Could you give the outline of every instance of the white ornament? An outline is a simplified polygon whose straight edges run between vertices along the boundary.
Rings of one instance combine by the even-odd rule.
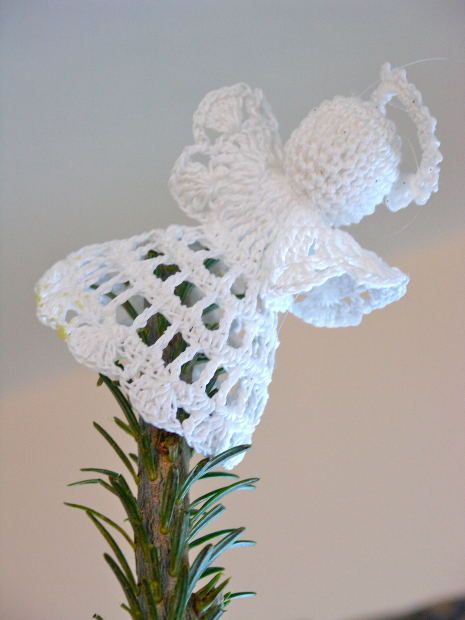
[[[364,315],[403,296],[409,277],[358,245],[350,235],[336,227],[358,222],[383,202],[394,212],[413,201],[422,205],[437,188],[440,157],[434,122],[415,87],[406,80],[405,72],[386,65],[381,70],[381,82],[368,101],[340,96],[325,102],[307,116],[282,149],[276,121],[261,91],[240,83],[208,93],[193,116],[194,145],[186,147],[173,168],[169,188],[182,210],[201,223],[196,226],[171,226],[164,230],[157,229],[128,239],[92,245],[73,253],[47,271],[37,285],[39,320],[61,332],[76,360],[118,382],[137,413],[148,423],[183,436],[191,447],[205,455],[213,455],[238,444],[249,443],[266,404],[278,341],[278,313],[289,311],[315,326],[337,327],[359,324]],[[393,122],[385,117],[386,104],[396,95],[417,127],[423,157],[415,174],[400,173],[400,140]],[[241,457],[228,462],[231,468]]]

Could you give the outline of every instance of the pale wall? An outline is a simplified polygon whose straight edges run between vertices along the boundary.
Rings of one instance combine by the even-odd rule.
[[[227,561],[236,587],[257,589],[260,595],[255,602],[238,602],[230,615],[234,620],[339,620],[404,607],[465,590],[464,484],[465,445],[463,393],[465,304],[463,268],[465,253],[463,114],[464,4],[451,2],[194,2],[3,2],[2,79],[4,128],[2,147],[2,369],[3,389],[1,429],[1,614],[5,620],[82,620],[96,611],[113,620],[120,618],[118,589],[100,557],[105,547],[83,516],[62,507],[61,500],[88,501],[113,510],[111,502],[91,489],[66,489],[65,484],[77,478],[79,466],[112,465],[112,458],[91,426],[91,420],[108,421],[115,412],[114,404],[89,371],[76,367],[62,342],[35,321],[31,291],[36,278],[55,260],[82,245],[184,220],[167,195],[166,181],[173,159],[190,139],[189,126],[193,109],[207,89],[242,80],[263,86],[287,135],[311,107],[334,93],[357,93],[376,80],[381,62],[404,63],[424,57],[447,56],[448,60],[415,65],[408,69],[437,118],[445,157],[440,192],[425,208],[413,207],[394,216],[381,210],[355,231],[360,241],[412,276],[408,294],[402,301],[367,318],[360,328],[334,331],[314,329],[290,317],[285,320],[270,401],[253,448],[239,472],[262,477],[258,491],[232,498],[226,524],[248,526],[248,534],[259,542],[255,550],[236,551]]]

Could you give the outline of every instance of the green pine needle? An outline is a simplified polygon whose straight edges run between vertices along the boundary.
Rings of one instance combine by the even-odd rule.
[[[227,578],[216,587],[211,590],[208,594],[201,599],[196,596],[196,602],[197,610],[204,613],[211,608],[212,605],[216,602],[217,598],[229,583],[230,579],[231,578]]]
[[[234,531],[234,529],[223,529],[225,530],[220,530],[212,532],[196,539],[189,543],[189,548],[194,548],[207,542],[216,537],[221,536],[224,534],[228,534]]]
[[[205,527],[224,512],[226,509],[224,505],[220,504],[215,506],[208,511],[200,513],[196,513],[191,522],[189,538],[191,538],[196,535],[199,531]]]
[[[104,553],[104,558],[120,584],[127,599],[130,611],[134,619],[135,620],[143,620],[143,614],[139,602],[132,589],[131,586],[123,572],[113,558],[108,553]]]
[[[201,599],[205,597],[216,585],[222,576],[222,570],[215,572],[214,576],[209,580],[205,586],[204,586],[195,593],[196,599]]]
[[[98,484],[110,492],[116,494],[112,487],[106,481],[99,478],[94,478],[90,479],[86,479],[67,484],[68,487],[88,485]]]
[[[236,592],[234,593],[230,592],[225,595],[224,600],[224,604],[225,606],[229,605],[231,601],[245,598],[249,598],[257,596],[257,593],[252,591],[244,591],[242,592]]]
[[[135,546],[134,542],[123,528],[108,517],[97,511],[87,506],[79,504],[67,502],[64,502],[64,504],[70,507],[82,510],[88,513],[92,514],[96,517],[105,522],[112,527],[122,535],[132,548],[136,547]]]
[[[202,615],[201,620],[219,620],[223,615],[223,610],[222,606],[215,606],[215,607],[207,611],[206,614]]]
[[[250,448],[250,445],[240,445],[242,446],[237,446],[223,452],[217,456],[204,459],[199,462],[190,473],[180,490],[178,501],[182,501],[189,491],[195,481],[218,465],[243,452]]]
[[[245,529],[244,527],[236,528],[236,529],[222,538],[213,548],[212,553],[212,561],[218,558],[222,554],[233,546],[235,542]]]
[[[156,604],[155,595],[152,588],[146,579],[143,579],[141,586],[145,601],[146,601],[148,610],[150,614],[150,620],[158,620],[159,617]]]
[[[161,534],[168,534],[176,501],[179,483],[179,472],[172,467],[169,471],[163,493],[161,509]]]
[[[135,579],[131,569],[124,555],[119,546],[109,532],[95,516],[90,511],[86,513],[90,519],[105,539],[113,552],[120,565],[120,567],[126,577],[128,584],[131,588],[135,597],[137,597],[138,593]]]
[[[103,436],[119,457],[127,468],[128,469],[136,484],[138,484],[138,477],[133,465],[128,457],[108,432],[96,422],[92,422],[95,429]]]
[[[220,573],[225,571],[224,567],[209,567],[204,571],[200,577],[201,579],[210,576],[210,575]]]
[[[224,477],[236,479],[240,479],[238,475],[230,472],[214,471],[213,472],[209,472],[199,477],[200,480],[219,477]]]
[[[209,507],[219,499],[223,498],[230,493],[238,490],[251,489],[255,488],[255,484],[260,478],[250,478],[248,479],[240,480],[229,485],[209,492],[197,498],[191,502],[191,507],[195,507],[200,503],[205,502],[202,506],[202,508]]]
[[[133,431],[129,425],[122,420],[116,416],[114,416],[113,419],[116,425],[120,428],[126,433],[130,435],[130,436],[134,438],[134,435]]]

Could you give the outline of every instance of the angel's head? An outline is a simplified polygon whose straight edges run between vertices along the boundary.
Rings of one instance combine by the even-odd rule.
[[[329,224],[338,226],[356,223],[363,217],[372,213],[390,191],[397,177],[400,158],[400,139],[396,134],[395,125],[370,102],[354,98],[338,96],[321,104],[318,108],[312,110],[292,134],[285,147],[284,166],[292,188],[299,197],[311,202]]]
[[[424,204],[432,191],[437,191],[438,169],[437,165],[441,160],[437,141],[434,137],[435,120],[430,116],[426,107],[421,105],[421,95],[412,84],[408,83],[404,71],[391,69],[388,64],[382,68],[380,84],[368,102],[356,97],[339,97],[324,102],[317,108],[313,109],[292,134],[285,147],[284,156],[284,167],[292,188],[298,197],[308,202],[319,211],[329,225],[334,226],[348,225],[359,222],[363,217],[374,212],[376,206],[384,201],[391,210],[397,210],[408,205],[413,200],[419,204]],[[386,104],[396,94],[417,126],[423,154],[421,165],[415,174],[403,175],[399,170],[401,155],[401,140],[394,123],[386,117]]]

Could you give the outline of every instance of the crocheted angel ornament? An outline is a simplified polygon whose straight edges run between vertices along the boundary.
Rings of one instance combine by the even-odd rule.
[[[76,360],[116,381],[136,412],[148,423],[185,437],[188,444],[203,455],[214,455],[233,446],[250,442],[266,403],[278,341],[278,312],[291,312],[314,326],[336,327],[357,325],[365,314],[399,299],[406,291],[408,277],[356,243],[340,226],[357,223],[383,202],[393,212],[414,202],[423,205],[438,186],[440,154],[434,132],[436,125],[415,86],[407,81],[405,71],[383,65],[380,82],[368,100],[337,96],[311,111],[282,148],[276,121],[261,91],[240,83],[208,93],[200,104],[193,118],[194,144],[185,148],[172,170],[169,187],[180,208],[199,222],[197,226],[170,226],[166,230],[156,229],[131,238],[87,246],[55,264],[37,284],[38,318],[61,333]],[[400,173],[401,141],[393,122],[386,117],[386,104],[396,95],[417,128],[422,157],[416,173]],[[229,461],[230,468],[241,459]]]

